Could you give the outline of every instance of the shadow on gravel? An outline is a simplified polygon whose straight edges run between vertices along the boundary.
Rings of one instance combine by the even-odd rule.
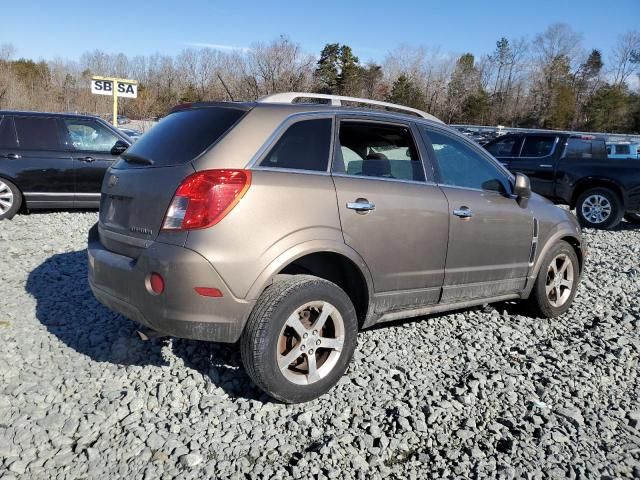
[[[162,348],[168,343],[168,338],[153,338],[143,342],[136,332],[144,328],[132,321],[106,308],[96,300],[88,285],[87,276],[87,251],[83,250],[53,255],[28,274],[26,289],[37,301],[36,312],[37,319],[54,335],[69,347],[95,361],[112,363],[118,365],[156,366],[169,364],[162,354]],[[232,397],[242,397],[256,400],[262,395],[251,383],[242,366],[237,346],[173,338],[170,343],[173,353],[184,361],[186,367],[197,370]]]

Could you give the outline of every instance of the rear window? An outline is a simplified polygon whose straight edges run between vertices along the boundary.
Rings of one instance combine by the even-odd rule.
[[[605,142],[602,140],[588,140],[576,138],[569,138],[566,149],[565,158],[574,159],[607,158],[607,152]]]
[[[179,111],[172,113],[165,117],[126,151],[128,153],[152,160],[155,166],[163,166],[183,164],[192,160],[201,154],[224,135],[244,114],[244,110],[234,108],[212,107],[207,107]]]
[[[12,118],[7,116],[3,117],[0,117],[0,148],[17,148],[17,141],[13,124]]]
[[[20,148],[24,149],[43,150],[62,150],[62,145],[60,141],[57,121],[53,118],[37,117],[18,117],[14,117],[15,126],[17,133]]]

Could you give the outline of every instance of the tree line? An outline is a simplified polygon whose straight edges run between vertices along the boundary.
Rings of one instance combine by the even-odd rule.
[[[46,62],[16,57],[16,49],[8,44],[0,46],[0,109],[18,109],[106,114],[110,112],[110,98],[90,94],[90,80],[93,75],[125,77],[139,80],[138,98],[120,102],[121,113],[132,118],[146,118],[162,116],[177,103],[211,100],[254,100],[264,95],[285,91],[308,91],[384,100],[425,110],[448,123],[457,123],[634,133],[640,132],[640,31],[621,33],[614,48],[607,52],[585,46],[581,35],[565,24],[554,24],[532,38],[497,38],[495,50],[477,58],[471,53],[447,54],[436,48],[401,46],[391,51],[381,63],[361,62],[350,46],[338,43],[327,44],[317,57],[303,51],[299,45],[285,36],[241,50],[225,51],[208,48],[187,48],[176,56],[163,55],[131,56],[94,51],[85,53],[76,61],[58,58]]]

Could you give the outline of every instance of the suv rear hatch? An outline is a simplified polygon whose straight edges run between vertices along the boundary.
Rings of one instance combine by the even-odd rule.
[[[250,106],[230,103],[209,103],[182,106],[175,109],[130,147],[108,171],[102,185],[99,227],[101,243],[109,250],[135,259],[156,239],[161,231],[166,212],[178,187],[184,179],[195,171],[191,163],[209,150],[250,110]]]

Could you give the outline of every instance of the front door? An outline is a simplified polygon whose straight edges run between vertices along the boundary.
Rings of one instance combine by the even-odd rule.
[[[361,118],[339,118],[332,175],[336,189],[341,223],[345,242],[363,258],[371,271],[374,283],[376,311],[381,312],[437,303],[439,299],[444,275],[448,227],[447,201],[441,190],[426,177],[421,155],[416,144],[410,124],[372,121]]]
[[[422,131],[426,143],[430,145],[438,172],[440,185],[448,200],[449,216],[449,245],[446,260],[442,301],[447,303],[482,298],[494,297],[519,292],[524,288],[528,271],[533,238],[533,218],[530,209],[520,207],[511,194],[510,177],[479,147],[468,141],[437,127],[424,127]]]
[[[91,119],[67,117],[62,120],[64,130],[67,136],[66,142],[73,158],[75,182],[76,186],[75,207],[95,207],[99,205],[102,182],[106,171],[119,156],[111,155],[111,150],[115,143],[120,139],[116,134],[96,120]]]

